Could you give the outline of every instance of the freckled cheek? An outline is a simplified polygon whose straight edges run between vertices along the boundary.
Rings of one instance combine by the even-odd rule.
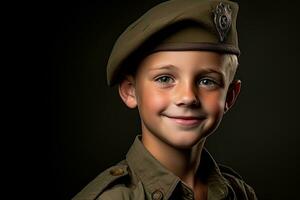
[[[148,91],[144,91],[143,94],[140,99],[140,104],[149,111],[154,112],[160,112],[164,110],[169,104],[169,96],[164,93],[158,91],[152,92],[150,90]]]
[[[204,95],[201,97],[202,101],[202,105],[206,112],[213,113],[211,114],[215,113],[215,115],[219,115],[224,109],[224,101],[221,94],[217,93],[209,93],[211,94]]]

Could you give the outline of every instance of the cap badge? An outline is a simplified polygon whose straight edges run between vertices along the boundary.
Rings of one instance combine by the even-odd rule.
[[[222,43],[226,39],[228,32],[231,26],[232,20],[231,14],[232,12],[229,4],[226,4],[222,2],[220,3],[219,3],[214,11],[213,10],[214,16],[214,22],[217,30],[219,34],[220,40]]]

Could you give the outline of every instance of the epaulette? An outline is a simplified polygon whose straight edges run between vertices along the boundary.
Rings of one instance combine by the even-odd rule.
[[[107,169],[101,173],[85,187],[74,197],[73,196],[72,200],[94,200],[108,187],[114,182],[118,179],[127,175],[128,175],[128,165],[127,165],[125,160],[124,160],[119,163],[118,164]]]
[[[229,181],[230,186],[233,190],[236,197],[236,199],[251,200],[257,200],[257,197],[252,187],[245,183],[245,182],[241,176],[235,171],[231,168],[223,165],[219,165],[220,170],[222,174],[226,179],[228,181]]]
[[[227,166],[220,164],[218,164],[220,170],[223,175],[226,174],[228,174],[242,180],[244,179],[235,171],[231,168]]]

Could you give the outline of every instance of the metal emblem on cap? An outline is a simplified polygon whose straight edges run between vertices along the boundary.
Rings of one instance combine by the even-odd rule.
[[[222,42],[226,39],[228,32],[231,26],[232,21],[231,12],[232,14],[231,10],[230,5],[229,5],[222,2],[220,3],[219,3],[213,13],[214,13],[214,22],[217,30],[219,34],[220,40]]]

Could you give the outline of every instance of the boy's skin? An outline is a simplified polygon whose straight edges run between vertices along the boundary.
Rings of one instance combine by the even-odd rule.
[[[234,104],[240,92],[241,84],[240,80],[231,81],[228,67],[223,64],[223,54],[210,51],[162,51],[151,54],[143,59],[138,67],[135,75],[128,75],[119,85],[119,94],[126,105],[130,108],[138,108],[141,119],[142,135],[142,142],[147,150],[165,167],[176,175],[187,185],[194,191],[195,199],[207,199],[207,184],[197,176],[201,153],[207,136],[211,134],[218,126],[223,116]]]

